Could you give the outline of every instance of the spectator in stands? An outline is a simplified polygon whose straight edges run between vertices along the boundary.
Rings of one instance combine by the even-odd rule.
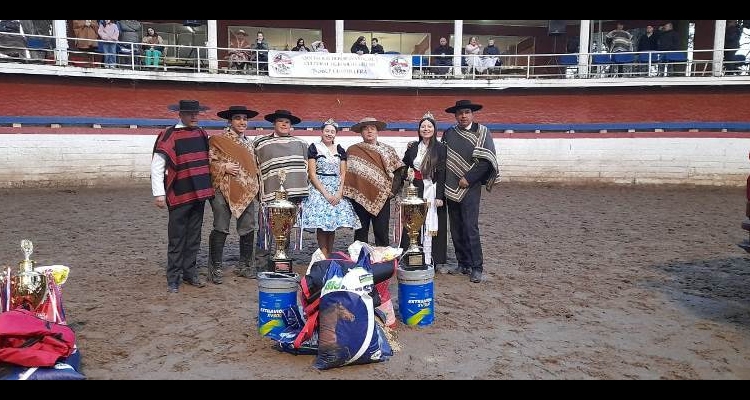
[[[645,34],[644,34],[639,38],[637,46],[637,52],[652,52],[651,57],[652,67],[656,67],[655,66],[657,59],[658,41],[658,36],[654,29],[653,25],[647,25]],[[649,65],[645,65],[641,67],[640,73],[648,73]]]
[[[736,54],[738,49],[740,48],[740,40],[742,33],[742,25],[739,24],[737,20],[727,20],[725,34],[725,39],[724,48],[727,49],[724,53],[724,68],[727,72],[732,71],[733,74],[737,72],[745,61],[745,56]]]
[[[472,70],[477,73],[483,73],[486,68],[483,64],[480,56],[482,53],[482,45],[478,41],[477,37],[473,36],[469,39],[469,43],[465,47],[466,62],[468,69],[467,73],[472,73]]]
[[[615,29],[606,34],[605,40],[610,53],[625,52],[629,52],[633,51],[632,36],[628,31],[624,30],[624,25],[622,22],[618,22]],[[616,70],[613,74],[614,77],[625,72],[625,66],[621,64],[616,64]]]
[[[244,30],[240,29],[235,34],[235,39],[230,41],[230,49],[228,53],[229,61],[229,69],[232,71],[246,72],[251,64],[252,53],[251,49],[252,47],[250,43],[247,39],[248,35]]]
[[[492,71],[493,67],[500,66],[501,62],[499,55],[501,54],[500,50],[495,45],[494,39],[488,39],[488,45],[484,48],[483,53],[484,56],[482,57],[484,66]]]
[[[444,37],[439,38],[439,46],[432,51],[433,59],[433,72],[437,75],[446,75],[449,71],[453,63],[453,58],[454,48],[448,45],[448,40]]]
[[[676,31],[673,30],[673,24],[669,21],[660,28],[661,31],[658,36],[657,41],[657,48],[659,52],[668,51],[675,51],[680,50],[680,38]],[[664,64],[664,76],[669,76],[673,74],[674,66],[669,64]],[[663,53],[660,57],[664,57]]]
[[[168,243],[166,277],[168,293],[177,293],[181,280],[190,285],[203,288],[206,284],[199,279],[197,267],[197,257],[200,247],[205,202],[216,194],[210,180],[208,135],[205,130],[198,126],[198,114],[208,109],[195,100],[180,100],[179,104],[169,106],[170,110],[179,112],[180,122],[158,133],[154,147],[151,168],[151,185],[155,205],[160,208],[168,207]]]
[[[160,65],[160,59],[164,51],[163,38],[157,33],[153,27],[149,27],[146,31],[146,35],[143,37],[145,60],[145,65],[156,67]]]
[[[130,57],[131,56],[140,55],[140,44],[142,40],[141,37],[142,27],[140,22],[136,20],[117,20],[118,28],[120,32],[119,41],[124,43],[118,44],[118,53],[122,54],[126,54]]]
[[[73,20],[72,23],[73,34],[77,39],[75,42],[76,49],[87,54],[84,55],[88,60],[88,64],[83,65],[91,68],[94,64],[95,51],[98,49],[98,41],[99,37],[97,32],[98,30],[98,24],[96,20]]]
[[[256,35],[256,42],[250,47],[254,50],[256,50],[252,57],[252,61],[257,59],[258,63],[259,70],[266,71],[268,70],[268,52],[270,48],[268,44],[265,40],[264,35],[262,31],[258,31]]]
[[[373,54],[384,54],[385,52],[383,46],[379,44],[379,40],[376,38],[372,38],[371,42],[371,46],[370,53]]]
[[[98,32],[99,38],[105,42],[100,42],[102,51],[104,54],[104,60],[105,68],[115,68],[117,62],[116,58],[117,46],[117,42],[119,39],[119,30],[114,20],[104,20],[104,23],[99,25]]]
[[[296,46],[294,46],[291,50],[291,51],[295,51],[310,52],[309,48],[305,46],[305,42],[303,38],[299,38],[297,41]]]
[[[368,54],[370,53],[369,49],[366,44],[366,38],[363,36],[359,36],[358,38],[351,47],[351,53],[355,53],[360,55],[364,54]]]
[[[311,45],[312,51],[315,52],[329,52],[327,48],[325,47],[325,43],[322,41],[314,41]]]

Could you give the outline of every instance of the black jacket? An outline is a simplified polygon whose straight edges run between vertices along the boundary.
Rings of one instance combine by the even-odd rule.
[[[445,200],[445,184],[447,157],[447,147],[435,138],[433,139],[438,147],[438,160],[437,165],[433,165],[432,172],[433,181],[436,185],[436,199]],[[414,166],[413,163],[417,153],[419,141],[414,141],[409,144],[402,160],[407,166],[419,170],[419,166]],[[424,190],[423,181],[415,179],[414,183],[419,189],[420,196],[422,195]]]

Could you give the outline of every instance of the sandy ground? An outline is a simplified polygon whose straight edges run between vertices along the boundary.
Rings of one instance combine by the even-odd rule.
[[[485,280],[479,285],[470,283],[467,276],[438,275],[435,280],[435,322],[428,327],[411,327],[398,323],[396,331],[401,350],[386,362],[319,371],[312,367],[313,356],[295,356],[273,350],[271,341],[257,334],[258,281],[231,277],[222,284],[198,288],[182,286],[179,294],[167,295],[165,275],[167,212],[154,207],[146,186],[112,189],[18,189],[1,192],[0,264],[16,266],[22,258],[20,239],[33,240],[37,265],[66,264],[72,271],[62,291],[69,324],[76,330],[82,357],[82,372],[90,379],[341,379],[750,379],[750,257],[735,245],[745,237],[739,225],[744,213],[744,193],[738,188],[628,187],[579,187],[502,184],[489,195],[484,191],[480,218],[485,256]],[[204,266],[212,214],[207,205],[199,264]],[[230,235],[224,257],[232,264],[238,259],[237,235]],[[298,272],[304,271],[315,244],[310,233],[308,251],[298,253]],[[336,244],[345,249],[353,237],[352,231],[341,231]],[[395,298],[398,286],[394,276],[390,287]],[[455,262],[451,246],[448,259]]]

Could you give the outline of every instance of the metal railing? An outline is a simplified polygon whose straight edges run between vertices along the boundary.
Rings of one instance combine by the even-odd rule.
[[[488,56],[466,55],[401,55],[412,60],[412,79],[457,79],[480,80],[509,79],[566,79],[639,78],[678,76],[689,77],[714,76],[746,76],[750,74],[747,59],[723,61],[715,65],[713,59],[714,49],[703,50],[659,52],[508,54]],[[157,66],[145,65],[144,43],[118,41],[114,43],[116,49],[114,67],[118,69],[259,75],[268,75],[268,55],[266,50],[242,49],[223,47],[214,48],[219,56],[216,70],[209,70],[209,46],[163,43],[164,51]],[[67,37],[62,39],[68,42],[68,49],[55,49],[56,38],[51,36],[10,33],[0,33],[0,37],[13,40],[0,40],[0,62],[36,63],[89,68],[100,68],[106,66],[101,48],[95,51],[82,51],[73,47],[78,38]],[[231,51],[244,51],[248,56],[248,61],[240,66],[231,61],[229,55]],[[97,43],[113,43],[94,39],[85,39]],[[580,65],[580,57],[584,57],[586,62]],[[721,49],[720,52],[729,52],[733,49]],[[387,54],[382,57],[393,57]]]

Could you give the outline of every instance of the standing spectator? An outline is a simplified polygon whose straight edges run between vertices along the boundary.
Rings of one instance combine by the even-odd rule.
[[[229,69],[233,71],[243,72],[247,72],[250,65],[250,61],[252,57],[251,43],[247,39],[248,35],[244,30],[239,29],[234,36],[235,36],[235,40],[230,41],[230,50],[228,51],[229,63]]]
[[[353,209],[349,199],[343,197],[343,183],[346,173],[346,152],[341,146],[334,143],[339,126],[332,118],[323,122],[321,140],[310,144],[307,155],[308,171],[310,182],[309,195],[303,202],[303,212],[300,225],[303,229],[316,229],[318,247],[326,258],[334,249],[335,233],[338,228],[350,228],[357,229],[361,228],[361,224]]]
[[[236,275],[252,279],[257,277],[257,269],[254,257],[255,243],[255,233],[258,228],[257,216],[258,212],[259,173],[251,141],[245,134],[247,127],[248,119],[255,117],[259,113],[244,106],[231,106],[226,110],[221,111],[216,115],[229,121],[229,125],[222,134],[211,136],[209,140],[209,151],[211,178],[216,196],[210,200],[213,216],[213,229],[209,236],[209,246],[208,279],[215,284],[221,284],[223,280],[222,262],[224,245],[229,232],[230,221],[233,216],[236,220],[236,229],[239,236],[240,259],[235,271]]]
[[[670,51],[675,51],[680,50],[680,38],[676,31],[673,30],[673,24],[670,22],[663,25],[657,39],[657,47],[659,52]],[[674,66],[668,63],[664,63],[664,76],[669,76],[673,74]],[[661,54],[659,58],[664,58],[666,54]]]
[[[96,20],[73,20],[72,25],[73,33],[76,38],[75,45],[78,50],[85,53],[86,58],[88,58],[88,64],[83,66],[94,67],[94,62],[95,52],[99,46],[97,40],[99,39],[98,32],[98,24]]]
[[[421,238],[425,254],[425,263],[434,265],[436,270],[441,273],[447,273],[448,269],[446,265],[447,253],[447,209],[444,205],[445,197],[445,181],[447,154],[447,147],[437,139],[437,124],[432,114],[428,111],[420,120],[417,131],[419,140],[408,144],[403,160],[407,167],[414,168],[414,176],[413,183],[418,189],[419,196],[426,200],[429,205],[428,213],[425,219],[425,230],[428,234]],[[400,245],[405,251],[410,244],[404,227]]]
[[[742,33],[742,25],[738,24],[738,20],[727,20],[725,34],[725,41],[724,48],[728,50],[724,52],[724,68],[726,72],[733,71],[738,71],[740,67],[745,61],[745,56],[736,54],[740,46],[740,41]]]
[[[354,209],[361,223],[361,228],[355,230],[354,240],[371,243],[368,239],[371,221],[376,246],[390,246],[389,238],[390,206],[391,198],[397,194],[403,182],[403,177],[406,167],[392,146],[378,140],[378,132],[386,128],[386,123],[371,117],[367,117],[351,127],[351,130],[361,134],[363,141],[350,146],[347,150],[347,168],[344,183],[344,195],[352,200]]]
[[[265,115],[265,120],[272,123],[274,131],[268,135],[258,136],[252,141],[261,176],[260,195],[260,201],[264,203],[271,201],[275,198],[275,192],[281,188],[279,176],[282,170],[286,173],[285,181],[283,185],[288,194],[288,199],[298,205],[309,193],[307,155],[309,143],[305,140],[291,135],[293,125],[300,123],[301,119],[287,110],[279,109],[273,113]],[[259,236],[266,239],[268,232],[268,226],[262,226],[259,230]],[[268,253],[266,249],[260,249],[257,253],[260,258],[264,258]],[[291,245],[291,239],[286,244]]]
[[[291,51],[295,51],[310,52],[309,48],[305,46],[305,42],[303,38],[299,38],[296,43],[296,47],[295,45],[291,50]]]
[[[379,44],[379,40],[376,38],[372,38],[371,42],[371,46],[370,53],[373,54],[384,54],[385,52],[383,46]]]
[[[168,207],[169,212],[168,231],[168,253],[166,274],[169,293],[177,293],[181,277],[185,283],[198,287],[206,286],[198,277],[196,262],[200,244],[205,201],[214,196],[214,189],[211,183],[209,167],[208,138],[207,132],[198,126],[198,114],[208,109],[195,100],[180,100],[179,104],[170,106],[170,110],[179,112],[180,122],[160,132],[155,142],[151,167],[151,183],[155,204],[159,208]]]
[[[163,38],[155,31],[153,27],[149,27],[146,31],[146,35],[143,37],[145,60],[145,65],[156,67],[160,65],[160,59],[164,51]]]
[[[486,126],[474,122],[474,113],[483,107],[469,100],[460,100],[444,111],[455,116],[457,124],[446,130],[441,139],[448,149],[448,156],[445,189],[449,214],[451,235],[458,264],[448,272],[452,274],[470,274],[470,282],[481,283],[483,268],[483,256],[478,221],[481,196],[481,188],[484,184],[488,192],[499,179],[499,168],[492,134]]]
[[[141,36],[142,26],[140,22],[136,20],[118,20],[117,24],[120,32],[119,41],[124,43],[118,44],[118,53],[127,55],[130,57],[134,57],[140,54],[140,44],[142,40]],[[126,63],[130,63],[129,59]]]
[[[250,47],[254,50],[257,50],[253,56],[253,60],[258,60],[258,66],[259,70],[268,71],[268,52],[270,48],[268,44],[265,40],[264,35],[262,31],[258,31],[256,35],[256,42]]]
[[[327,48],[325,47],[325,43],[322,41],[314,41],[311,45],[312,51],[315,52],[329,52]]]
[[[115,68],[117,62],[116,58],[117,46],[117,42],[119,39],[119,30],[114,20],[104,20],[104,23],[99,25],[98,32],[99,38],[105,42],[100,42],[102,51],[104,54],[104,60],[105,68]]]
[[[618,22],[615,29],[606,34],[606,42],[611,53],[624,52],[629,52],[633,51],[632,42],[632,36],[628,31],[624,30],[624,23]],[[614,75],[615,76],[624,72],[624,65],[618,64],[616,67],[617,69]]]
[[[651,52],[650,57],[654,73],[652,74],[656,75],[656,69],[655,65],[659,54],[655,52],[658,50],[658,36],[655,31],[653,25],[647,25],[645,34],[639,37],[637,51],[642,53]],[[649,66],[646,65],[641,67],[640,72],[650,74],[648,70]]]
[[[359,36],[358,38],[351,47],[351,53],[355,53],[360,55],[365,54],[369,54],[369,50],[366,44],[366,38],[363,36]]]
[[[436,75],[447,75],[453,64],[453,58],[454,48],[448,45],[448,40],[444,37],[439,38],[439,46],[432,51],[433,61],[433,70]]]

